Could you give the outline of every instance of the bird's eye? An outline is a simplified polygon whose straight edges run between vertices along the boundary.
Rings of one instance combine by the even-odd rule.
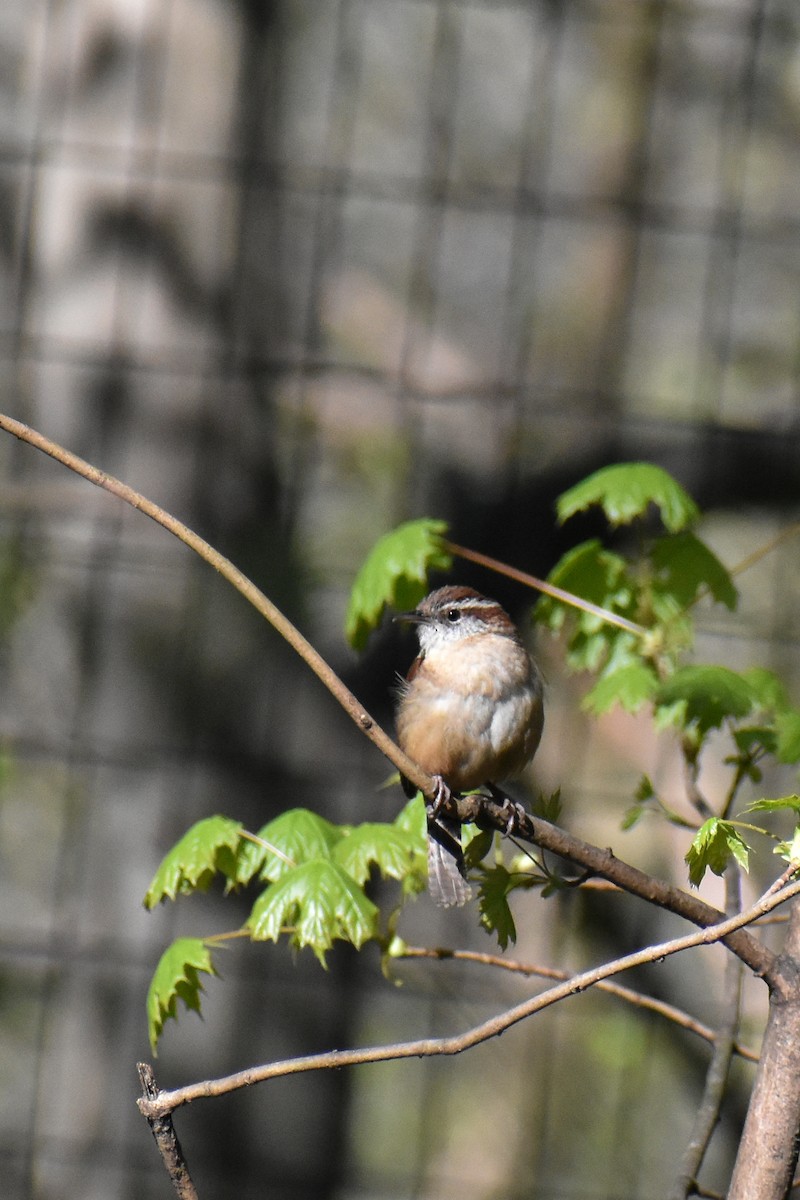
[[[448,609],[445,614],[446,619],[449,623],[453,624],[459,621],[461,617],[461,611],[456,608]]]

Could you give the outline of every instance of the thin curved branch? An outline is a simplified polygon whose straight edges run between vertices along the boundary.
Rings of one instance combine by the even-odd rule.
[[[717,924],[633,953],[582,973],[458,1035],[345,1051],[335,1051],[261,1065],[221,1078],[197,1082],[174,1090],[160,1092],[155,1099],[142,1097],[137,1102],[142,1115],[151,1121],[198,1099],[215,1097],[271,1079],[312,1071],[411,1058],[456,1055],[501,1034],[523,1020],[568,997],[583,992],[603,980],[629,969],[660,960],[690,948],[720,941],[800,893],[800,881],[776,890],[775,885],[747,911]]]
[[[647,628],[626,618],[548,582],[481,553],[458,545],[446,540],[445,549],[451,554],[477,564],[558,600],[574,608],[578,608],[602,619],[605,623],[614,625],[641,638],[646,637],[650,632]]]
[[[464,961],[493,967],[513,973],[560,981],[567,981],[574,977],[562,969],[526,963],[483,952],[435,947],[419,947],[406,945],[402,951],[392,955],[392,960],[413,959],[430,959]],[[666,1002],[608,980],[601,980],[596,985],[597,989],[624,1001],[632,1006],[656,1013],[680,1027],[712,1043],[719,1037],[717,1031],[699,1021],[683,1010]],[[756,1051],[736,1041],[733,1046],[734,1052],[747,1061],[758,1062],[759,1055]],[[740,963],[735,957],[728,961]]]
[[[279,632],[324,684],[355,723],[397,769],[429,798],[434,794],[434,781],[404,754],[364,708],[319,653],[267,597],[238,568],[182,522],[127,485],[90,464],[28,426],[0,412],[0,429],[37,448],[91,483],[106,490],[153,520],[190,548],[219,573]],[[677,914],[702,928],[715,924],[724,915],[693,896],[662,881],[657,880],[616,858],[609,850],[601,850],[545,821],[528,817],[518,821],[515,834],[606,879],[629,892]],[[471,821],[506,832],[508,824],[508,810],[490,799],[472,796],[453,801],[453,812],[462,822]],[[770,983],[776,957],[749,933],[741,929],[724,940],[726,945],[756,973]]]

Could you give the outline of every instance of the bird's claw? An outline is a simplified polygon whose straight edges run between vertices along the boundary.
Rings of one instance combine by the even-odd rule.
[[[523,805],[519,802],[513,800],[507,795],[502,802],[503,814],[506,821],[505,831],[506,837],[519,832],[521,823],[526,819],[528,815]]]
[[[433,817],[439,816],[441,810],[452,798],[452,792],[442,776],[434,774],[433,778],[435,786],[432,801],[430,807]]]

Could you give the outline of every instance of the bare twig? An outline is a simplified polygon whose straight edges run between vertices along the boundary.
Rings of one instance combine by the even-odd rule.
[[[123,500],[171,533],[219,572],[290,644],[343,707],[354,722],[399,771],[429,798],[434,794],[434,781],[404,754],[363,707],[319,653],[267,597],[223,555],[176,518],[127,485],[95,467],[19,421],[0,413],[0,427],[46,454],[90,482]],[[693,896],[662,881],[657,880],[616,858],[609,850],[601,850],[540,819],[525,818],[515,829],[515,834],[618,885],[622,889],[680,915],[699,926],[714,925],[723,914]],[[509,813],[500,804],[482,797],[472,796],[453,801],[453,813],[462,821],[473,821],[505,832]],[[775,955],[747,932],[740,929],[727,938],[725,944],[757,974],[769,981]]]
[[[574,608],[578,608],[639,637],[646,637],[650,631],[643,626],[543,580],[481,553],[446,541],[445,546],[449,553],[485,567],[560,601]]]
[[[140,1099],[138,1105],[143,1115],[149,1118],[158,1117],[198,1099],[218,1096],[271,1079],[310,1071],[339,1068],[373,1062],[394,1061],[408,1058],[455,1055],[501,1034],[519,1022],[570,996],[583,992],[601,981],[626,970],[663,959],[690,948],[720,941],[800,893],[800,881],[776,891],[772,889],[747,911],[710,927],[633,953],[582,973],[458,1035],[347,1051],[336,1051],[257,1066],[223,1078],[197,1082],[169,1092],[162,1091],[156,1100]]]
[[[733,956],[728,956],[725,964],[722,1011],[719,1027],[714,1038],[714,1050],[707,1070],[703,1096],[694,1118],[692,1132],[683,1155],[679,1172],[669,1200],[683,1200],[696,1193],[698,1176],[719,1117],[728,1082],[729,1071],[739,1027],[742,974],[742,962]],[[726,893],[726,911],[732,915],[741,909],[741,878],[739,866],[732,860],[725,873]]]
[[[174,1129],[170,1111],[169,1110],[160,1115],[152,1116],[145,1114],[165,1166],[178,1196],[183,1200],[198,1200],[197,1193],[188,1170],[177,1135]],[[151,1064],[139,1063],[137,1068],[142,1089],[142,1100],[147,1103],[157,1103],[160,1094]]]
[[[402,951],[392,956],[397,959],[430,959],[464,961],[488,966],[527,976],[563,981],[567,981],[573,976],[561,969],[526,963],[483,952],[442,948],[419,947],[406,945]],[[714,1042],[717,1037],[717,1032],[674,1005],[608,980],[601,980],[596,985],[597,989],[605,992],[633,1006],[658,1014],[687,1031],[695,1034],[709,1042]],[[752,1062],[758,1062],[758,1053],[736,1041],[733,1050],[741,1057]],[[739,963],[735,957],[731,961]]]

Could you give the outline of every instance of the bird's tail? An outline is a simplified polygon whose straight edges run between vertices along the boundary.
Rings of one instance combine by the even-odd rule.
[[[441,907],[463,906],[472,896],[472,889],[467,881],[460,838],[460,824],[445,817],[428,817],[428,854],[429,892],[435,903]]]

